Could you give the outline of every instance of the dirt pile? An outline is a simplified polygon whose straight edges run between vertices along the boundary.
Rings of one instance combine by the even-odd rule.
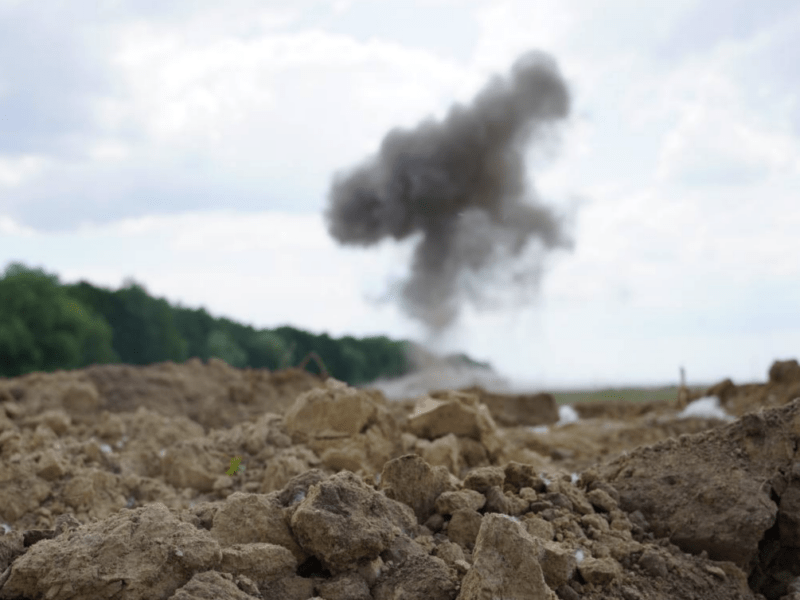
[[[0,598],[102,598],[451,599],[504,598],[599,599],[800,599],[800,397],[800,369],[793,360],[775,364],[765,385],[715,385],[721,405],[739,420],[681,416],[682,403],[643,403],[635,409],[615,406],[574,407],[582,418],[566,424],[548,397],[490,394],[479,388],[435,392],[406,402],[388,402],[378,390],[361,390],[299,372],[240,371],[218,361],[138,367],[110,366],[0,380]]]

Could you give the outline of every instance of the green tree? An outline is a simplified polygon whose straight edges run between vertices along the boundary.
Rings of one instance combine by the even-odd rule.
[[[0,375],[10,377],[39,370],[44,371],[78,368],[92,363],[115,362],[118,358],[112,348],[112,330],[108,323],[88,307],[71,297],[59,283],[57,276],[50,275],[39,269],[30,269],[19,263],[12,263],[6,269],[0,283]]]
[[[234,367],[241,368],[247,366],[247,354],[225,330],[221,329],[215,329],[210,332],[207,342],[207,350],[210,357],[215,357],[223,360],[230,365]]]
[[[275,370],[282,367],[283,363],[290,353],[290,350],[284,339],[274,331],[266,330],[262,330],[253,332],[243,347],[248,354],[248,365],[254,368],[266,368],[271,370]]]
[[[105,316],[114,330],[114,348],[125,363],[144,365],[169,360],[181,362],[188,358],[188,345],[181,335],[173,319],[173,310],[166,300],[150,297],[144,287],[129,280],[127,287],[112,293],[113,299],[110,315]]]
[[[208,348],[208,341],[209,335],[216,326],[216,320],[203,309],[191,309],[179,306],[173,309],[173,320],[181,336],[187,342],[186,353],[187,357],[196,357],[206,361],[209,357]]]
[[[368,375],[370,358],[365,354],[362,344],[354,338],[348,336],[338,341],[341,355],[341,364],[345,366],[344,371],[342,375],[345,381],[352,385],[357,385],[369,381]]]

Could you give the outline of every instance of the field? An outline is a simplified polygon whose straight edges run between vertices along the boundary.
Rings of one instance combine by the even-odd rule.
[[[632,387],[628,388],[614,388],[595,390],[567,390],[551,392],[559,405],[583,402],[610,401],[633,401],[676,400],[678,393],[678,385],[669,387],[649,388]],[[689,390],[693,393],[701,393],[710,386],[690,386]]]

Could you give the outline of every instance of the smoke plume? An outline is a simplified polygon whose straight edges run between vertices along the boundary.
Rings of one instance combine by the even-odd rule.
[[[529,52],[515,61],[509,78],[494,77],[468,106],[455,104],[441,123],[428,118],[412,130],[394,128],[384,137],[378,153],[346,173],[337,173],[333,178],[326,215],[330,235],[344,245],[371,246],[390,236],[398,241],[421,233],[414,251],[409,277],[398,285],[396,298],[404,312],[421,321],[432,331],[439,332],[453,323],[466,300],[480,307],[486,303],[485,289],[489,281],[506,278],[505,287],[537,288],[542,269],[542,254],[515,271],[515,265],[535,240],[543,250],[570,246],[559,220],[526,183],[524,153],[531,143],[545,136],[554,122],[567,116],[569,111],[569,92],[553,59],[541,52]]]

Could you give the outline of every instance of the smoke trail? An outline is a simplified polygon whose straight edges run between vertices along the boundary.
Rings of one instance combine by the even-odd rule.
[[[343,244],[371,246],[390,236],[399,241],[421,232],[421,238],[414,252],[409,278],[400,284],[397,299],[405,313],[422,321],[431,330],[439,332],[454,322],[464,301],[485,304],[485,284],[493,278],[511,273],[513,259],[520,257],[534,239],[546,249],[570,246],[556,217],[526,185],[523,154],[528,144],[547,133],[548,127],[569,113],[569,93],[553,59],[541,52],[529,52],[515,61],[509,78],[494,77],[469,106],[455,104],[441,123],[428,118],[412,130],[394,128],[384,137],[378,153],[349,172],[334,175],[326,215],[330,235]],[[505,285],[522,289],[538,286],[542,267],[541,257],[513,274]]]

